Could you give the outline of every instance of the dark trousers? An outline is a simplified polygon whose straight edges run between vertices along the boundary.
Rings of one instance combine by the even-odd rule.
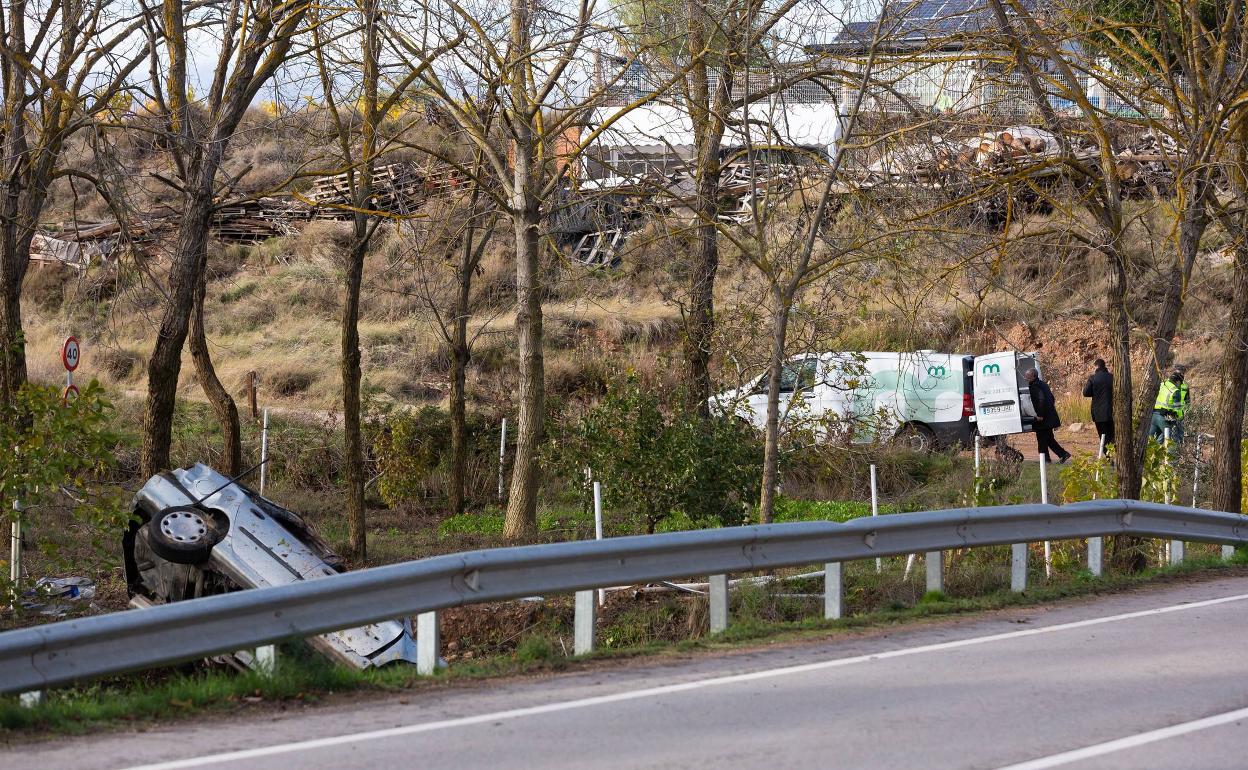
[[[1105,447],[1108,448],[1114,444],[1114,423],[1111,419],[1110,421],[1095,421],[1095,425],[1099,436],[1105,436]]]
[[[1050,450],[1056,453],[1059,460],[1066,457],[1069,453],[1060,446],[1055,437],[1053,429],[1036,427],[1034,431],[1036,436],[1038,452],[1044,455],[1047,461],[1051,461]]]

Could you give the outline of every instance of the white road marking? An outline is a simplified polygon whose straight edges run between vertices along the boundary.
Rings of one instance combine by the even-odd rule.
[[[1109,616],[882,652],[667,685],[471,716],[241,750],[131,767],[125,770],[177,770],[252,759],[496,722],[666,695],[710,687],[755,681],[877,661],[956,649],[1094,626],[1248,600],[1248,593],[1233,596],[1187,603]]]
[[[1093,758],[1136,747],[1243,720],[1248,718],[1248,707],[1237,710],[1146,732],[1086,747],[1003,767],[997,770],[1043,770],[1062,766],[1086,759]]]

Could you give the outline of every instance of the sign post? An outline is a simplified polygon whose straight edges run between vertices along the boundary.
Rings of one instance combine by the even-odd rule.
[[[15,500],[13,504],[13,520],[11,525],[10,572],[11,605],[15,610],[20,597],[19,584],[21,572],[21,546],[22,528],[21,524],[22,510],[20,506],[20,502]]]
[[[81,353],[79,344],[75,337],[69,335],[64,342],[61,354],[62,362],[66,370],[66,382],[62,397],[62,403],[66,404],[78,396],[78,390],[73,382],[73,373],[79,365]]]
[[[19,583],[21,578],[23,510],[20,500],[13,500],[13,518],[11,527],[9,571],[12,591],[12,602],[15,607],[19,597]],[[66,382],[62,395],[62,403],[66,404],[79,393],[73,382],[73,373],[80,363],[81,353],[78,341],[71,335],[64,340],[61,353],[61,360],[66,371]]]
[[[502,502],[504,493],[504,471],[507,429],[507,420],[504,416],[502,420],[499,450],[498,475],[498,499]]]

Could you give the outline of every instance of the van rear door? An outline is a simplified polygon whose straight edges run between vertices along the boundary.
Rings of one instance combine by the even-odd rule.
[[[1038,368],[1035,354],[1006,351],[975,357],[973,371],[974,405],[977,427],[980,435],[988,437],[1023,432],[1031,427],[1035,413],[1032,407],[1028,387],[1021,374],[1031,368]]]

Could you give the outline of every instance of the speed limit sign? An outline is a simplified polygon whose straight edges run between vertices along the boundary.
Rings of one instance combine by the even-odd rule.
[[[79,344],[75,337],[71,336],[65,340],[62,351],[62,360],[66,370],[71,373],[78,367],[80,359],[80,349]]]

